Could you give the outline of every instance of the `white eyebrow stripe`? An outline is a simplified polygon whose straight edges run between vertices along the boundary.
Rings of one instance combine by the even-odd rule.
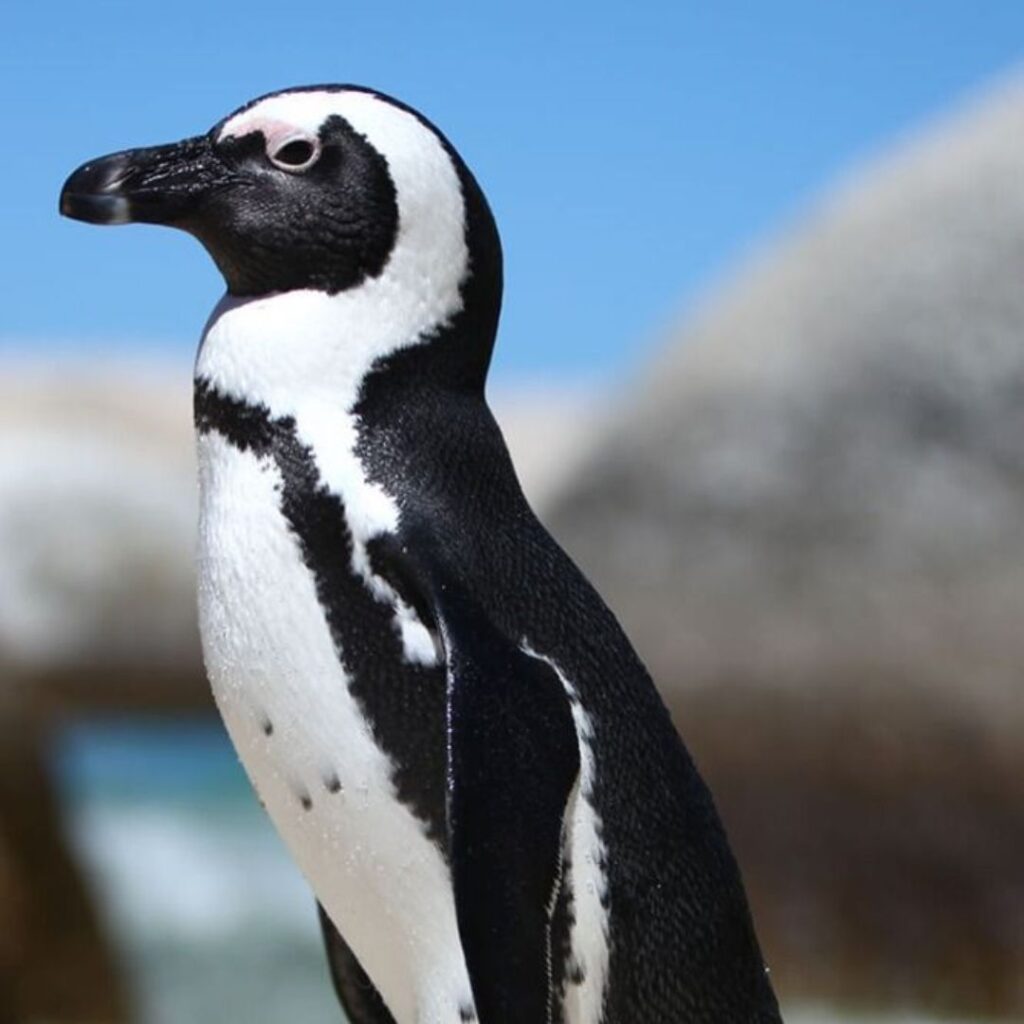
[[[300,91],[270,96],[228,119],[221,128],[218,141],[231,137],[240,137],[255,131],[263,131],[265,126],[286,125],[291,131],[300,130],[316,135],[326,119],[333,114],[345,117],[346,100],[354,93],[342,91]],[[357,94],[371,99],[370,94]]]
[[[222,131],[219,141],[229,138],[239,138],[255,132],[261,133],[266,141],[268,151],[276,150],[283,143],[291,139],[302,138],[316,138],[316,133],[281,119],[261,116],[256,116],[248,120],[241,120],[230,133]]]

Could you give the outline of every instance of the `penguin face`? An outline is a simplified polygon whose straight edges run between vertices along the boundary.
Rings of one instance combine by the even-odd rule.
[[[372,92],[349,87],[321,87],[276,93],[250,103],[220,122],[209,133],[165,146],[119,152],[85,164],[68,178],[61,195],[61,213],[100,225],[136,222],[163,224],[184,229],[200,240],[215,260],[232,295],[250,297],[306,289],[337,294],[379,277],[392,257],[399,237],[416,240],[425,257],[466,268],[464,214],[456,155],[435,129],[404,106]]]
[[[223,184],[207,191],[195,209],[184,217],[180,225],[193,233],[209,250],[234,295],[258,295],[307,287],[336,294],[381,273],[393,245],[399,222],[395,190],[384,157],[339,115],[329,113],[315,131],[283,121],[254,120],[229,133],[215,128],[206,139],[212,159],[220,166]]]

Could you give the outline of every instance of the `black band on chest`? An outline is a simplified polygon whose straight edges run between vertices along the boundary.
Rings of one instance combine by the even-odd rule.
[[[394,764],[394,781],[399,799],[424,821],[432,838],[442,846],[445,832],[445,714],[446,682],[443,667],[407,662],[396,624],[394,606],[374,595],[364,578],[353,570],[353,542],[342,499],[323,483],[312,450],[299,440],[294,418],[273,416],[266,407],[226,396],[209,382],[201,378],[195,382],[194,413],[198,434],[216,433],[238,450],[272,460],[282,479],[280,510],[298,543],[303,562],[313,576],[317,594],[339,658],[349,679],[349,689],[369,722],[373,737]],[[400,580],[399,594],[415,608],[423,607]]]

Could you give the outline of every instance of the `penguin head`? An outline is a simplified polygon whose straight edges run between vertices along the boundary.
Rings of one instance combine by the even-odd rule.
[[[332,295],[351,292],[388,276],[390,289],[411,290],[429,305],[438,290],[460,290],[464,305],[470,277],[487,277],[493,300],[500,301],[500,243],[487,204],[460,157],[440,132],[415,111],[381,94],[352,86],[323,86],[277,92],[252,101],[218,123],[207,133],[168,145],[123,151],[85,163],[65,181],[59,207],[66,216],[96,224],[151,223],[184,229],[204,244],[222,273],[230,295],[244,299],[308,289]]]

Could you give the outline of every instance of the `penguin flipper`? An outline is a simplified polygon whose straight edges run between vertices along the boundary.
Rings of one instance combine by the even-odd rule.
[[[447,660],[448,837],[458,924],[480,1024],[540,1024],[551,1019],[550,923],[561,875],[563,821],[579,772],[579,748],[569,700],[559,676],[548,662],[528,652],[524,644],[511,641],[464,592],[450,583],[436,592],[435,609]]]
[[[579,748],[570,700],[562,681],[552,664],[500,629],[474,594],[430,525],[408,516],[401,535],[384,534],[368,543],[372,567],[440,635],[447,673],[447,835],[458,928],[480,1024],[543,1024],[551,1018],[550,926],[561,877],[564,817],[580,771]]]
[[[457,917],[479,1024],[521,1024],[551,1020],[551,997],[550,921],[561,876],[563,822],[567,805],[580,771],[580,752],[568,698],[561,681],[550,664],[504,634],[461,586],[449,578],[432,590],[433,609],[444,648],[447,674],[447,825]]]
[[[377,990],[319,902],[318,910],[331,976],[338,999],[350,1024],[395,1024],[394,1019]]]

